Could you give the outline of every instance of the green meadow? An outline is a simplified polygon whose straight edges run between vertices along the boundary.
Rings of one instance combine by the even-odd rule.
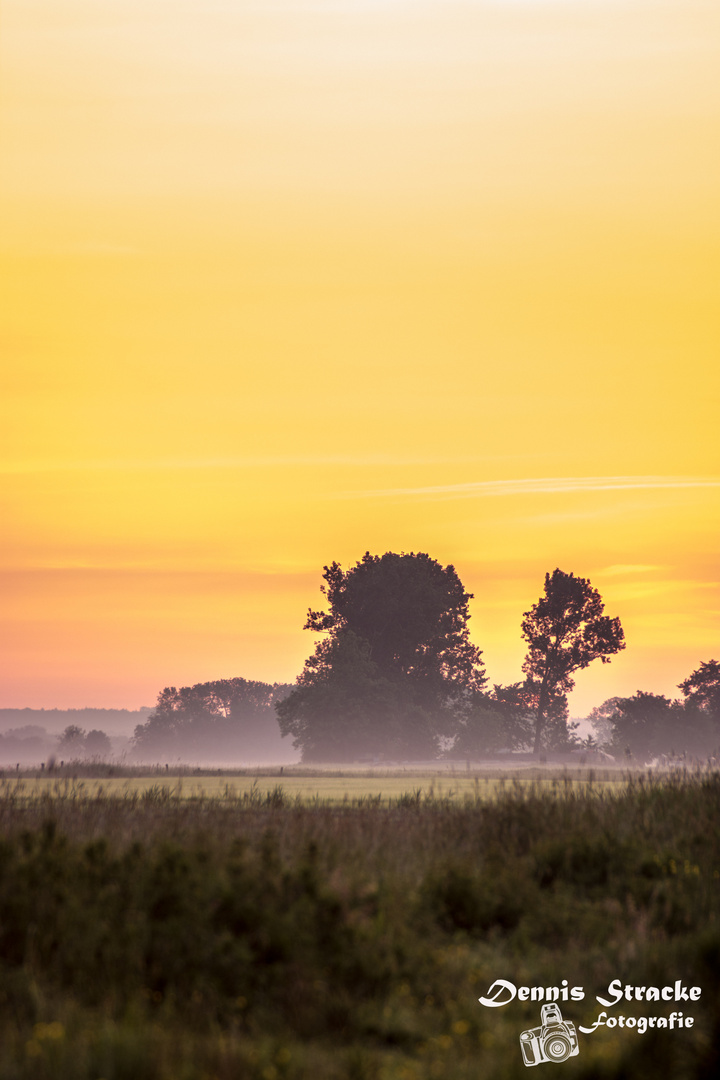
[[[540,992],[557,987],[564,1020],[575,1026],[578,1053],[561,1062],[562,1077],[590,1080],[661,1075],[683,1080],[716,1076],[720,1065],[720,844],[720,774],[677,772],[665,777],[546,768],[510,775],[374,772],[309,774],[300,769],[266,775],[123,775],[5,778],[0,789],[0,1077],[19,1080],[418,1080],[522,1077],[520,1033],[540,1027]],[[631,986],[700,988],[692,1000],[628,1000],[605,1010],[616,1026],[593,1027],[612,981]],[[498,979],[528,990],[503,1007],[490,1008],[478,1002]],[[693,1027],[678,1026],[678,1011]]]

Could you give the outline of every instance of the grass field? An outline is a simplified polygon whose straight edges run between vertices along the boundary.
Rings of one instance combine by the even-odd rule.
[[[358,774],[182,776],[147,775],[5,778],[0,789],[0,1076],[5,1080],[483,1080],[524,1077],[519,1035],[540,1025],[539,1001],[519,999],[497,1010],[478,1004],[496,978],[530,988],[583,988],[583,998],[562,1003],[563,1016],[577,1028],[594,1024],[612,979],[633,986],[697,986],[702,992],[695,1001],[627,1001],[605,1011],[612,1017],[693,1016],[692,1029],[603,1028],[578,1035],[578,1054],[561,1063],[563,1079],[610,1080],[660,1075],[679,1080],[714,1078],[720,1070],[720,775],[596,774],[547,770],[514,776]]]
[[[619,770],[580,768],[567,769],[530,767],[509,772],[498,769],[418,770],[318,768],[287,767],[282,770],[222,770],[196,775],[189,770],[174,774],[166,771],[106,769],[116,775],[92,776],[92,769],[84,768],[59,775],[37,773],[0,779],[0,792],[16,798],[91,798],[224,799],[244,802],[261,800],[344,803],[368,801],[387,803],[403,798],[438,800],[493,799],[509,790],[563,794],[586,792],[598,794],[622,790],[633,774]]]

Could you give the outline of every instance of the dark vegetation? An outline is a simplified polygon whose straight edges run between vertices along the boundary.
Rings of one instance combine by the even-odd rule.
[[[590,715],[600,740],[619,760],[661,761],[692,757],[699,759],[710,755],[717,759],[720,745],[720,711],[700,706],[693,699],[671,700],[661,695],[639,691],[630,697],[610,699]]]
[[[92,760],[107,760],[111,752],[111,745],[109,737],[101,730],[95,729],[88,732],[76,725],[69,725],[64,731],[58,742],[58,753],[62,754],[69,760],[83,757]]]
[[[290,735],[306,761],[352,760],[364,754],[383,754],[397,758],[433,758],[439,753],[441,737],[454,735],[458,716],[485,687],[486,678],[480,650],[470,642],[468,602],[473,596],[465,591],[453,566],[444,567],[426,554],[399,554],[388,552],[382,556],[366,555],[346,573],[336,562],[324,568],[322,592],[327,599],[328,611],[309,611],[305,628],[326,636],[318,642],[292,692],[277,708],[281,732]]]
[[[526,685],[535,702],[535,726],[533,748],[536,754],[542,750],[548,722],[558,728],[561,738],[566,735],[564,720],[567,713],[567,693],[574,688],[573,674],[598,659],[607,664],[612,656],[625,648],[624,634],[619,619],[603,615],[604,605],[598,592],[587,579],[579,578],[556,569],[552,575],[546,574],[543,597],[522,617],[522,636],[530,648],[522,668],[526,676]]]
[[[521,630],[528,649],[523,666],[524,681],[489,688],[481,651],[469,640],[469,594],[452,566],[443,566],[424,553],[386,553],[382,556],[367,554],[346,572],[335,562],[324,568],[322,591],[328,609],[308,612],[305,628],[322,635],[294,685],[230,678],[161,690],[155,708],[135,728],[132,744],[114,753],[105,731],[68,724],[57,741],[49,746],[45,729],[28,725],[0,736],[0,763],[100,760],[120,756],[135,761],[233,765],[289,763],[298,752],[306,763],[431,760],[446,757],[476,760],[502,752],[567,753],[572,751],[609,753],[622,762],[637,765],[653,759],[702,760],[720,755],[720,663],[706,660],[679,685],[684,699],[675,701],[639,690],[633,697],[609,699],[591,713],[595,734],[582,740],[568,715],[567,694],[574,688],[574,674],[597,660],[605,664],[626,646],[619,618],[606,616],[601,596],[588,580],[559,570],[546,574],[543,595],[523,616]],[[111,710],[80,710],[88,719]],[[59,715],[58,709],[32,715]],[[5,710],[23,716],[29,710]]]
[[[378,753],[395,758],[432,758],[448,747],[469,755],[521,748],[531,742],[536,755],[548,747],[568,749],[567,694],[574,686],[572,674],[599,658],[603,663],[626,646],[619,619],[604,616],[602,598],[587,580],[559,571],[546,575],[544,596],[523,616],[522,633],[530,649],[523,667],[525,682],[487,692],[487,678],[479,649],[469,641],[469,601],[473,596],[465,591],[453,566],[444,567],[424,553],[399,554],[388,552],[381,557],[368,554],[346,573],[336,562],[324,568],[322,591],[328,601],[328,611],[309,611],[305,628],[324,635],[307,661],[294,690],[277,708],[281,732],[292,736],[305,761],[341,761]]]
[[[664,758],[718,756],[720,744],[720,664],[714,660],[702,663],[689,677],[679,684],[682,699],[671,700],[663,696],[639,691],[631,697],[617,697],[609,699],[589,716],[596,731],[597,742],[603,744],[615,754],[637,759]]]
[[[559,752],[601,750],[628,761],[641,762],[648,756],[710,757],[720,748],[720,665],[711,659],[680,685],[685,701],[674,702],[649,694],[604,703],[593,717],[597,734],[582,742],[568,720],[567,694],[574,688],[574,674],[597,660],[605,664],[626,647],[620,619],[605,615],[601,596],[588,580],[559,570],[546,574],[543,595],[523,616],[521,630],[528,649],[523,666],[524,681],[489,689],[481,652],[469,639],[469,594],[465,591],[453,566],[443,567],[426,554],[387,553],[381,556],[366,555],[346,572],[335,562],[324,568],[322,591],[328,610],[308,612],[305,628],[322,635],[292,690],[276,707],[281,733],[292,738],[305,763],[355,761],[375,756],[395,760],[430,759],[442,756],[477,759],[502,751]]]
[[[136,727],[134,739],[136,757],[150,762],[158,757],[198,762],[237,760],[247,761],[270,760],[282,755],[283,746],[275,715],[275,707],[293,688],[287,684],[270,684],[238,678],[232,678],[197,684],[179,689],[168,687],[159,694],[156,707],[145,723]]]
[[[3,729],[36,725],[55,734],[62,732],[67,726],[74,725],[79,727],[126,732],[132,730],[132,725],[146,720],[152,710],[149,706],[134,710],[105,708],[59,709],[5,708],[0,709],[0,725]]]
[[[18,762],[22,764],[38,763],[56,755],[60,758],[91,758],[106,757],[114,751],[103,741],[101,746],[94,736],[95,731],[112,738],[115,753],[120,752],[118,747],[127,745],[127,740],[136,726],[147,721],[152,709],[146,707],[137,710],[92,708],[78,709],[0,709],[0,763],[13,765]],[[67,733],[74,733],[74,746],[70,749],[59,744]],[[85,735],[94,733],[88,745],[84,745]]]
[[[701,986],[703,996],[694,1003],[622,1003],[612,1014],[665,1016],[678,1007],[696,1018],[692,1031],[602,1029],[581,1037],[580,1054],[563,1064],[563,1077],[614,1078],[660,1075],[679,1080],[716,1076],[720,1062],[719,775],[678,773],[664,781],[637,777],[615,795],[566,787],[560,775],[551,794],[511,786],[497,801],[431,799],[418,789],[382,806],[370,798],[338,806],[293,803],[281,789],[216,799],[175,800],[162,786],[124,799],[79,799],[73,791],[29,799],[7,782],[0,793],[0,1075],[11,1080],[221,1080],[474,1078],[521,1077],[519,1032],[539,1023],[537,1003],[518,1002],[490,1010],[477,1002],[497,977],[528,986],[582,986],[586,1000],[562,1006],[566,1018],[589,1027],[600,1011],[595,999],[616,977],[624,984]]]

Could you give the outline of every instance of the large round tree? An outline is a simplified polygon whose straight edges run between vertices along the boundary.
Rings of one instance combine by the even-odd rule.
[[[325,635],[309,658],[293,692],[277,708],[282,734],[292,735],[305,760],[347,760],[371,753],[397,757],[428,757],[437,753],[439,736],[452,733],[454,712],[472,693],[483,690],[486,679],[479,649],[470,642],[468,626],[470,594],[466,592],[453,566],[444,567],[425,553],[400,554],[389,552],[381,556],[366,555],[345,573],[336,561],[324,568],[322,591],[329,603],[326,611],[309,611],[305,628]]]

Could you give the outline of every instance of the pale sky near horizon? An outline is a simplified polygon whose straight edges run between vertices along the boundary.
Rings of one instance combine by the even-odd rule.
[[[705,0],[386,0],[4,0],[0,22],[0,343],[3,371],[0,470],[3,512],[0,706],[151,705],[162,687],[231,676],[286,681],[297,675],[315,640],[302,627],[308,606],[319,606],[322,566],[336,558],[346,569],[367,551],[423,551],[455,567],[473,599],[471,628],[493,682],[521,678],[520,621],[555,566],[589,578],[626,629],[626,652],[580,675],[570,710],[579,716],[608,697],[641,689],[669,694],[703,660],[720,657],[718,388],[720,381],[720,6]]]

